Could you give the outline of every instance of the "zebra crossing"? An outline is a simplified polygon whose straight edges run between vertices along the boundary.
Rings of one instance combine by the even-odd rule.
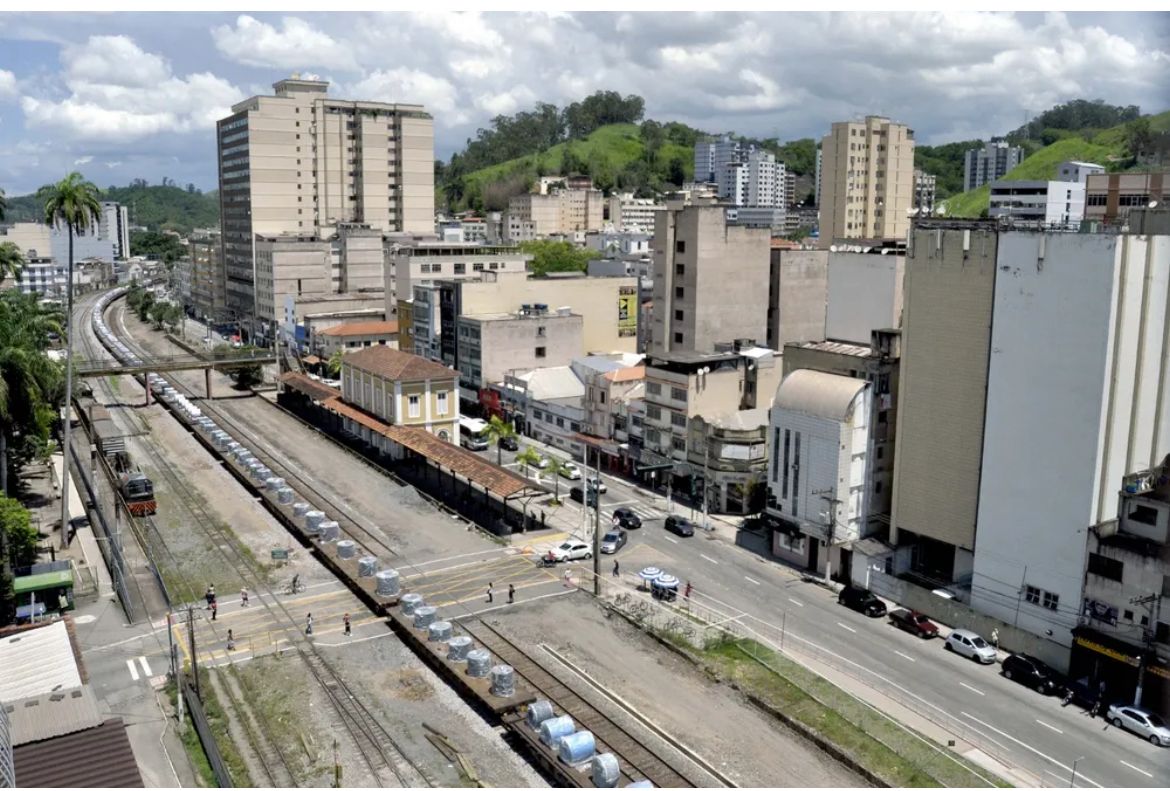
[[[615,510],[622,508],[632,511],[640,517],[644,522],[664,518],[664,514],[651,505],[636,501],[623,501],[613,504],[601,503],[601,520],[603,524],[609,524],[613,522]],[[585,511],[591,517],[593,509],[585,509],[573,500],[568,502],[579,511]]]

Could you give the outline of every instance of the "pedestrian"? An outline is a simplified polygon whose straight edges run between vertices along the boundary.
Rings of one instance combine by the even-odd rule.
[[[235,646],[234,639],[233,630],[229,628],[228,632],[227,641],[227,650],[233,650]]]
[[[999,633],[997,628],[993,628],[990,637],[994,648],[998,651],[999,645]]]
[[[494,593],[493,583],[489,582],[486,593],[487,595],[487,603],[493,603]]]
[[[688,599],[690,598],[693,587],[689,580],[686,584],[684,591],[684,597]]]
[[[351,623],[350,614],[347,612],[343,615],[344,631],[345,636],[351,636]]]
[[[508,586],[508,604],[514,603],[515,589],[514,585],[510,583]]]
[[[619,562],[615,559],[613,566],[612,574],[615,578],[620,576]]]
[[[217,617],[217,601],[213,598],[210,605],[211,611],[211,620],[215,621]]]
[[[569,588],[572,586],[571,579],[570,568],[566,567],[563,578],[564,580],[564,587]]]
[[[306,619],[306,627],[305,632],[306,636],[311,636],[312,632],[313,622],[311,613],[308,613]]]
[[[211,604],[215,597],[214,589],[214,585],[209,585],[206,592],[204,597],[206,601],[206,605],[205,609],[211,609]]]
[[[241,606],[245,607],[249,606],[248,592],[246,587],[242,587],[240,592],[241,600]]]

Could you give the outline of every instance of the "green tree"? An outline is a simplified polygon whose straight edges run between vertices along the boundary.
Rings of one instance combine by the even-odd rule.
[[[151,321],[151,316],[156,303],[155,297],[151,292],[143,291],[134,308],[140,320],[144,322]]]
[[[589,249],[581,249],[568,242],[548,240],[531,240],[520,243],[521,251],[534,255],[530,268],[535,276],[544,276],[551,272],[582,272],[587,269],[588,261],[599,256],[597,251]]]
[[[43,187],[37,194],[43,205],[43,221],[52,228],[64,225],[68,233],[67,303],[66,314],[67,330],[65,384],[65,403],[66,417],[63,428],[63,464],[61,500],[61,527],[64,532],[68,518],[68,506],[70,478],[70,455],[71,413],[72,407],[74,314],[73,306],[74,240],[76,233],[88,230],[97,223],[100,212],[99,192],[96,186],[84,179],[81,174],[75,171],[56,184]]]
[[[528,477],[530,467],[539,465],[542,457],[536,449],[531,445],[525,445],[521,451],[516,455],[516,462],[520,464],[526,477]]]
[[[24,256],[14,242],[0,242],[0,284],[9,278],[18,279],[23,269]]]
[[[651,167],[655,166],[659,152],[666,139],[666,131],[660,123],[648,119],[642,123],[639,129],[639,135],[644,148],[644,154],[647,164]]]
[[[1130,156],[1136,160],[1140,159],[1152,149],[1154,137],[1149,119],[1144,117],[1128,122],[1125,127],[1125,145]]]
[[[160,260],[169,265],[186,255],[186,248],[180,239],[172,234],[153,231],[135,231],[130,236],[131,255],[144,256],[149,259]]]
[[[562,476],[562,472],[567,471],[568,467],[567,462],[558,457],[549,455],[544,457],[549,461],[545,471],[554,478],[554,502],[559,504],[559,482]]]
[[[0,495],[0,625],[12,622],[15,613],[12,568],[29,565],[36,561],[38,533],[31,525],[28,511],[16,500]]]
[[[344,351],[337,349],[331,355],[327,363],[327,369],[330,376],[335,379],[340,377]]]
[[[497,445],[497,464],[502,466],[502,449],[499,444],[501,440],[509,438],[515,437],[517,433],[511,424],[501,419],[499,416],[493,415],[490,419],[486,429],[485,434],[489,441]]]

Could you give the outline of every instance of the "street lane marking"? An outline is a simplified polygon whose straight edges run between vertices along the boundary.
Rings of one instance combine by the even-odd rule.
[[[1152,774],[1133,765],[1123,760],[1120,760],[1120,763],[1150,778],[1154,778]]]
[[[793,598],[789,597],[789,601],[797,606],[802,607],[805,605],[801,602]]]
[[[126,663],[133,680],[137,682],[140,678],[133,659],[127,659]]]
[[[1073,769],[1024,742],[1005,732],[1000,730],[964,711],[960,711],[960,715],[965,717],[994,732],[1009,739],[1039,756],[1049,761],[1066,772],[1072,773]],[[1087,777],[1082,772],[1078,771],[1077,776],[1083,780],[1098,788],[1103,788],[1103,786]]]
[[[668,536],[663,536],[666,540],[676,544],[679,542],[675,539]]]
[[[153,675],[151,671],[150,667],[145,656],[139,656],[139,662],[144,672],[146,679]]]
[[[846,630],[852,633],[856,633],[856,629],[848,626],[840,622],[837,622],[837,625]]]
[[[1043,721],[1036,719],[1035,721],[1039,724],[1059,734],[1063,735],[1063,731]]]
[[[895,650],[894,653],[912,662],[917,662],[914,658],[899,651]]]
[[[975,693],[981,696],[985,696],[985,693],[969,685],[964,682],[959,682],[961,687],[962,686]]]
[[[745,575],[744,578],[746,580],[753,584],[758,585],[762,584],[760,582],[750,577]]]
[[[700,552],[700,556],[704,559],[712,563],[717,565],[718,561],[701,553]]]

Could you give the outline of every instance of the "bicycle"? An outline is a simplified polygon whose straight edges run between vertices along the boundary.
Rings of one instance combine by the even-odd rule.
[[[299,574],[294,576],[285,588],[283,593],[290,595],[295,595],[298,593],[304,592],[306,588],[304,584],[299,581]]]

